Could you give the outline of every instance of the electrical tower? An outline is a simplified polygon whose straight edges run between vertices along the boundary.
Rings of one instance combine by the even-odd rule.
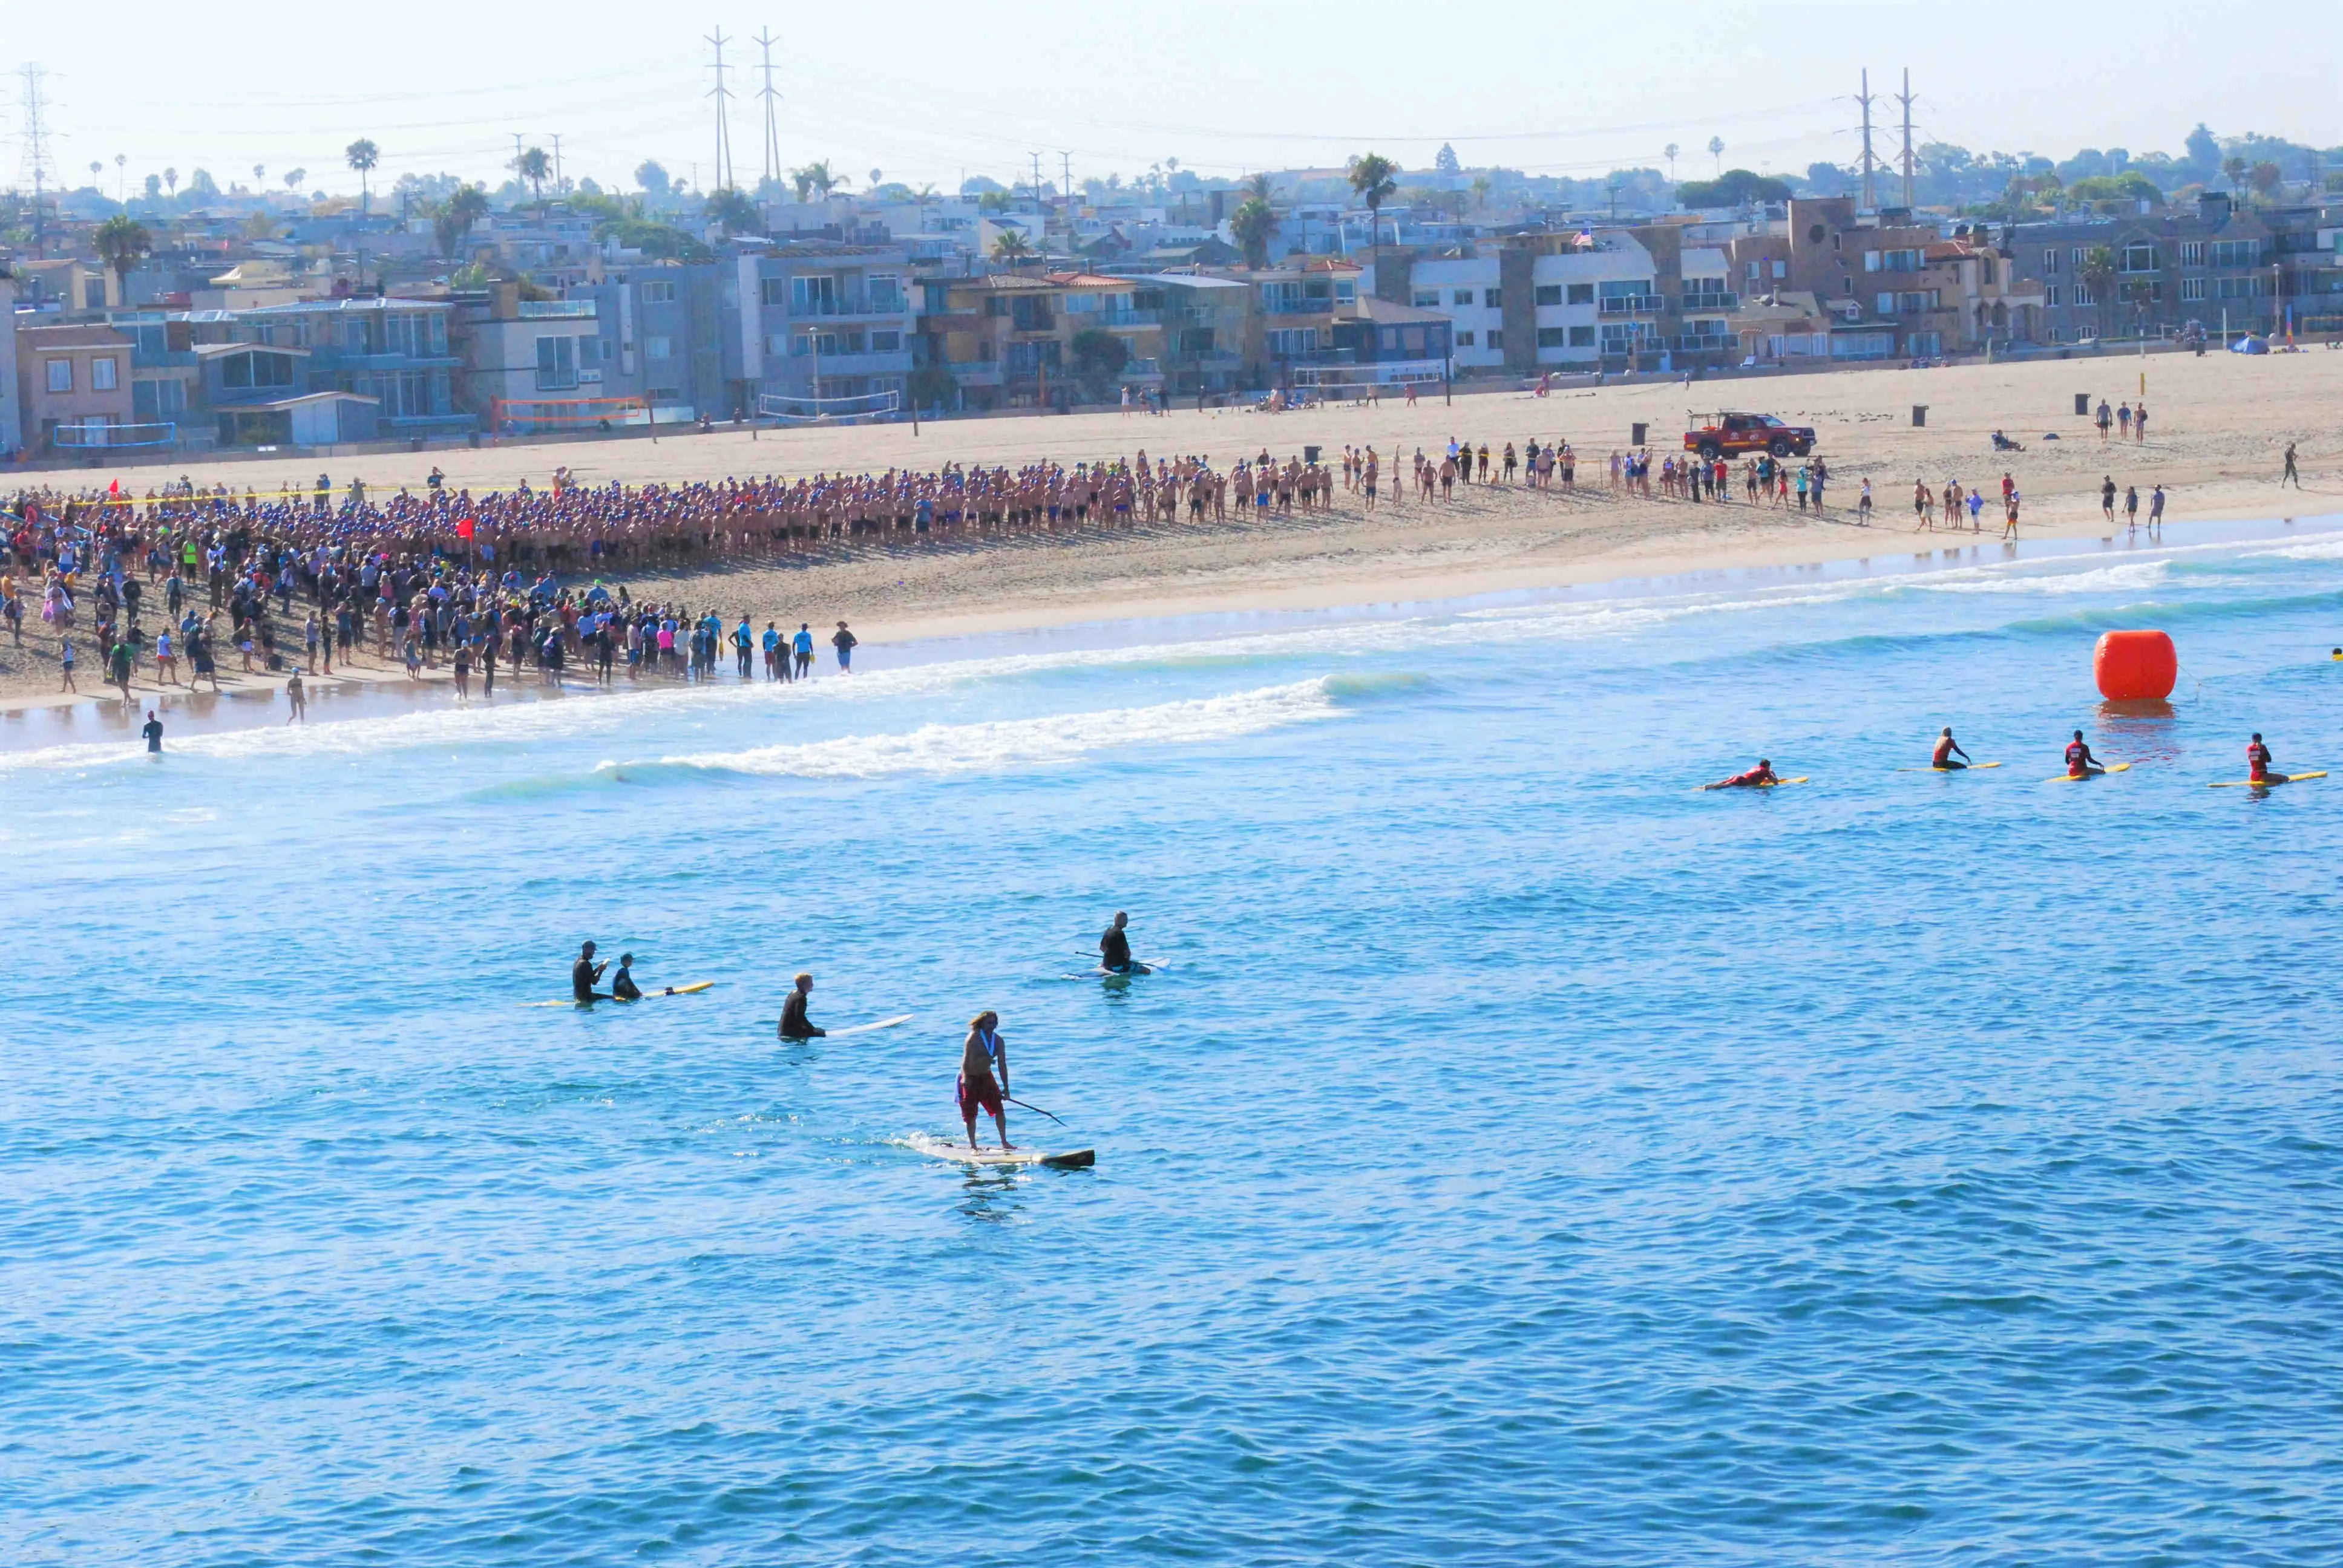
[[[1903,186],[1903,205],[1907,212],[1915,206],[1915,170],[1912,116],[1913,95],[1910,91],[1909,71],[1907,66],[1903,73],[1904,91],[1896,96],[1903,110],[1901,157]]]
[[[1866,68],[1862,74],[1862,91],[1858,98],[1863,112],[1861,161],[1861,209],[1876,210],[1875,181],[1875,164],[1872,138],[1872,109],[1876,98],[1868,90],[1868,74]]]
[[[756,38],[763,55],[761,68],[763,85],[758,95],[763,105],[763,180],[778,184],[784,175],[778,137],[778,103],[779,96],[773,84],[773,65],[769,52],[776,41],[764,30]]]
[[[735,181],[729,132],[728,102],[733,96],[725,83],[726,65],[723,57],[723,46],[729,42],[719,26],[703,41],[710,43],[715,51],[713,69],[717,84],[709,95],[716,103],[716,146],[715,189],[735,188]]]
[[[33,189],[33,234],[36,257],[44,254],[45,234],[44,192],[50,171],[49,136],[45,119],[45,67],[35,63],[20,67],[22,123],[22,176]]]

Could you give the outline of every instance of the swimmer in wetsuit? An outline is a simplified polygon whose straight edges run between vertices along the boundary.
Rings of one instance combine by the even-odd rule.
[[[622,953],[617,971],[611,981],[611,995],[615,1000],[639,1000],[643,994],[630,975],[632,953]]]
[[[1935,746],[1931,766],[1937,770],[1962,770],[1969,765],[1968,754],[1959,748],[1948,725],[1943,729]],[[1956,753],[1962,760],[1953,760]]]
[[[2082,730],[2076,729],[2071,743],[2066,748],[2065,755],[2068,778],[2083,778],[2094,773],[2105,773],[2106,766],[2096,758],[2084,739]]]
[[[2249,781],[2263,782],[2269,780],[2269,771],[2273,759],[2271,751],[2264,743],[2260,732],[2254,732],[2246,751],[2249,766]]]
[[[778,1027],[779,1037],[786,1040],[801,1040],[826,1036],[826,1030],[811,1024],[808,1015],[808,1002],[813,981],[810,972],[800,972],[794,977],[793,988],[785,1001],[783,1012]]]
[[[573,996],[577,1001],[583,1002],[609,999],[606,994],[598,992],[594,990],[608,964],[596,964],[593,960],[597,944],[589,940],[582,944],[580,956],[572,966]]]
[[[1128,913],[1118,911],[1099,941],[1101,967],[1111,972],[1128,974],[1135,970],[1126,933]]]
[[[1780,781],[1770,763],[1770,759],[1762,759],[1756,767],[1743,773],[1701,787],[1709,790],[1730,788],[1751,788],[1769,786]]]

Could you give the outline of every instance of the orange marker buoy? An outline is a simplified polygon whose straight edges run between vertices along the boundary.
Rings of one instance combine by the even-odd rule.
[[[2109,631],[2100,638],[2094,654],[2094,675],[2103,698],[2118,701],[2162,699],[2169,697],[2176,687],[2178,670],[2177,650],[2167,633],[2152,630]]]

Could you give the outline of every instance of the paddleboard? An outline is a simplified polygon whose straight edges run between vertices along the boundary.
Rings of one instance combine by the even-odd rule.
[[[645,990],[640,1000],[651,1000],[669,997],[699,994],[712,988],[714,981],[702,981],[681,986]],[[589,1006],[601,1001],[617,1001],[620,1000],[598,993],[592,1002],[580,1002],[573,999],[522,1004],[534,1008]]]
[[[2064,782],[2081,781],[2103,776],[2099,773],[2087,773],[2080,776],[2063,773],[2044,781],[2048,782]],[[2105,774],[2113,774],[2127,771],[2132,766],[2127,761],[2107,765],[2105,769]]]
[[[926,1136],[916,1136],[908,1141],[910,1148],[932,1158],[970,1165],[1002,1167],[1038,1167],[1051,1169],[1086,1169],[1095,1165],[1095,1149],[1052,1152],[1028,1146],[1004,1151],[996,1145],[972,1149],[963,1142],[954,1142]]]
[[[827,1038],[836,1039],[868,1033],[892,1028],[910,1020],[916,1015],[903,1014],[871,1022],[830,1030]]]
[[[2003,767],[2001,762],[1990,762],[1982,764],[1971,764],[1965,768],[1956,769],[1934,767],[1919,768],[1898,768],[1897,772],[1913,772],[1925,771],[1942,774],[1987,770]]]
[[[2261,780],[2238,780],[2213,782],[2208,788],[2238,788],[2259,789],[2298,781],[2305,781],[2328,777],[2325,770],[2286,775],[2272,774]]]
[[[1704,786],[1695,787],[1695,792],[1713,792],[1726,793],[1735,789],[1768,789],[1787,785],[1797,785],[1811,781],[1807,775],[1787,778],[1780,778],[1772,782],[1743,786]]]

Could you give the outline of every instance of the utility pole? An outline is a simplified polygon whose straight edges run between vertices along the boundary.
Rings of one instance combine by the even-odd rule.
[[[1903,205],[1908,212],[1915,205],[1915,172],[1912,115],[1913,95],[1910,91],[1909,72],[1906,66],[1903,78],[1904,91],[1896,97],[1903,109],[1901,158],[1903,180]]]
[[[511,165],[516,182],[519,182],[523,156],[523,144],[524,136],[522,133],[514,133],[516,154]]]
[[[1066,225],[1071,247],[1073,226],[1073,189],[1071,176],[1071,153],[1061,153],[1062,180],[1061,188],[1062,199],[1066,207]]]
[[[726,65],[723,59],[723,47],[728,41],[719,25],[704,40],[713,45],[716,85],[709,95],[716,103],[716,151],[715,177],[717,189],[731,188],[734,184],[729,135],[727,103],[733,96],[725,84]]]
[[[1875,98],[1868,90],[1868,74],[1866,69],[1862,72],[1862,90],[1857,101],[1862,107],[1861,205],[1863,209],[1873,210],[1876,208],[1875,166],[1872,139],[1872,109]]]
[[[36,258],[45,255],[45,233],[44,188],[48,168],[48,136],[44,118],[44,96],[45,67],[35,63],[21,66],[23,129],[21,135],[25,172],[33,188],[34,209],[33,217],[34,240]]]
[[[755,38],[762,52],[762,85],[758,95],[762,100],[764,144],[761,185],[764,181],[779,182],[784,176],[778,138],[778,101],[779,96],[773,85],[773,68],[769,51],[777,41],[765,30]]]
[[[564,191],[561,155],[561,135],[554,134],[551,138],[553,144],[554,173],[555,183],[558,196]]]
[[[1048,246],[1048,210],[1043,202],[1041,182],[1039,171],[1039,154],[1032,155],[1033,175],[1033,196],[1037,215],[1041,220],[1042,244],[1041,247],[1042,254],[1046,258]]]

